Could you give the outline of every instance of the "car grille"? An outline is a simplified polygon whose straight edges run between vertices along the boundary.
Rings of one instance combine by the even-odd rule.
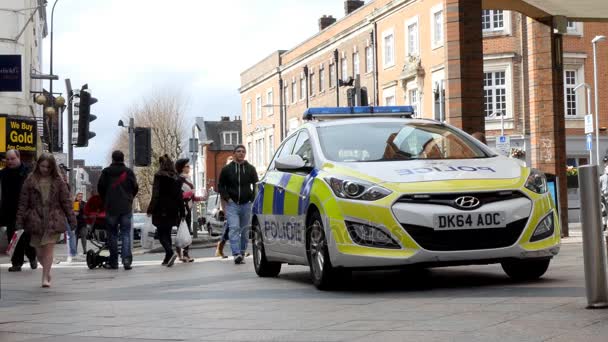
[[[462,196],[473,196],[480,200],[480,205],[477,207],[483,207],[483,205],[495,202],[509,200],[519,198],[527,198],[524,194],[519,191],[512,191],[508,190],[506,191],[482,192],[460,193],[432,194],[411,194],[400,197],[396,202],[403,203],[429,204],[450,206],[451,207],[462,210],[463,209],[455,204],[456,199]]]
[[[475,250],[507,247],[513,245],[518,239],[526,225],[528,218],[524,218],[513,222],[509,224],[504,228],[465,229],[459,230],[449,230],[441,231],[435,230],[431,227],[402,224],[407,233],[422,247],[428,250],[439,251]]]

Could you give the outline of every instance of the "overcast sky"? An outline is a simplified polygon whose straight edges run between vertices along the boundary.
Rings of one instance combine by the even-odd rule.
[[[188,103],[186,127],[191,127],[195,116],[201,116],[208,120],[214,120],[226,115],[241,115],[239,89],[241,72],[276,50],[292,48],[318,31],[318,18],[325,13],[340,19],[343,15],[343,0],[225,0],[219,1],[193,0],[60,0],[55,7],[54,28],[54,73],[60,76],[60,81],[54,83],[54,91],[65,91],[65,78],[70,78],[74,89],[87,82],[98,101],[91,111],[99,118],[91,124],[91,128],[97,135],[90,143],[88,148],[75,148],[75,158],[86,159],[87,165],[106,165],[109,154],[109,149],[119,129],[116,124],[125,114],[130,105],[143,100],[146,95],[160,89],[175,89],[182,92]],[[48,71],[50,35],[45,40],[45,71]],[[50,25],[51,8],[54,1],[50,0],[47,10]]]

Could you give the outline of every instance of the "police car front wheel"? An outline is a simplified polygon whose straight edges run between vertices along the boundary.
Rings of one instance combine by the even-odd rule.
[[[327,240],[325,235],[321,218],[318,212],[313,212],[309,220],[310,224],[307,233],[307,248],[311,277],[315,286],[321,290],[329,289],[335,286],[342,277],[349,273],[347,270],[337,269],[332,266],[328,251]]]
[[[261,277],[276,277],[280,273],[281,269],[281,263],[277,262],[272,262],[268,261],[265,252],[264,244],[262,234],[258,222],[254,220],[253,229],[253,238],[252,245],[253,251],[254,267],[257,275]]]
[[[550,259],[525,259],[519,260],[505,261],[501,263],[503,269],[508,276],[512,279],[518,281],[522,281],[535,280],[539,278],[544,275],[548,268],[550,263]]]

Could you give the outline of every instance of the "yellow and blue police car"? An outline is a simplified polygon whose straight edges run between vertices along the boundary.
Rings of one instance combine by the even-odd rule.
[[[549,192],[545,175],[537,170],[525,167],[519,161],[498,155],[486,146],[463,131],[444,123],[432,120],[411,118],[412,108],[408,106],[310,108],[303,115],[309,121],[285,139],[277,150],[264,176],[257,185],[256,194],[252,209],[252,240],[255,271],[261,277],[278,276],[283,263],[309,265],[313,284],[320,289],[328,288],[353,269],[370,269],[416,265],[425,267],[500,263],[507,275],[514,279],[527,280],[539,278],[546,272],[552,257],[558,253],[560,244],[560,227],[554,202]]]

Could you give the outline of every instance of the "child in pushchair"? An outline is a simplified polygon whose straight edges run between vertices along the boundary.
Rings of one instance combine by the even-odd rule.
[[[86,254],[86,261],[89,269],[93,269],[99,267],[106,267],[109,261],[109,256],[105,255],[101,255],[101,251],[108,250],[108,235],[106,227],[104,204],[99,195],[94,195],[87,201],[84,209],[84,213],[87,227],[87,239],[96,247],[97,251],[89,249]],[[119,240],[119,247],[121,242]]]

